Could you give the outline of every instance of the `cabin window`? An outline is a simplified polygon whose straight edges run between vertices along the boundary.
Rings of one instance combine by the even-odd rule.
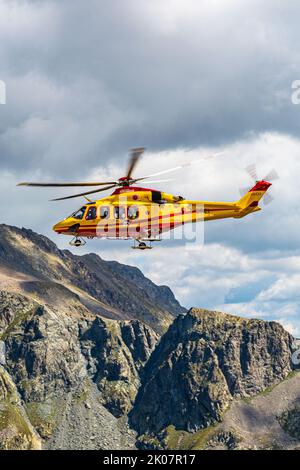
[[[93,206],[89,208],[86,216],[86,220],[95,220],[97,217],[97,210],[96,206]]]
[[[162,193],[158,191],[152,191],[152,201],[156,203],[161,203],[162,199]]]
[[[109,218],[109,207],[105,206],[104,206],[100,208],[100,217],[101,219],[105,219]]]
[[[137,206],[129,206],[128,209],[128,219],[133,220],[137,219],[139,216],[139,211]]]
[[[86,211],[86,206],[83,207],[79,210],[74,213],[73,213],[71,217],[76,218],[74,219],[82,220]]]
[[[115,219],[126,219],[126,211],[125,207],[116,206],[114,209],[114,215]]]

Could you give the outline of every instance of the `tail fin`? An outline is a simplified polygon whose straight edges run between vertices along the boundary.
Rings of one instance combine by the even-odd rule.
[[[253,188],[248,191],[236,204],[243,210],[251,209],[254,210],[258,205],[258,203],[272,184],[266,181],[262,180],[263,181],[258,181]]]

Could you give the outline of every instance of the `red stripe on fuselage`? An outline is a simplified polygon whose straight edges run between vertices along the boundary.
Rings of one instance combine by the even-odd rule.
[[[129,221],[129,225],[126,225],[126,227],[122,227],[119,222],[106,224],[109,232],[112,229],[126,229],[130,228],[134,229],[134,226],[138,226],[142,224],[149,224],[150,222],[151,227],[158,227],[160,224],[153,225],[153,222],[162,220],[168,218],[170,219],[175,217],[182,216],[183,220],[175,223],[176,225],[185,224],[184,216],[190,215],[197,214],[197,211],[193,210],[194,211],[183,212],[181,211],[177,213],[168,214],[160,215],[155,217],[144,219],[133,221]],[[79,234],[86,233],[96,233],[96,230],[105,232],[100,225],[100,222],[96,224],[91,224],[87,226],[81,225],[78,231]],[[233,210],[233,208],[224,208],[206,209],[206,213],[209,212],[222,211]],[[67,233],[69,230],[69,228],[64,228],[57,230],[57,233]],[[165,226],[169,226],[171,227],[174,222],[170,222],[169,224],[162,224]]]

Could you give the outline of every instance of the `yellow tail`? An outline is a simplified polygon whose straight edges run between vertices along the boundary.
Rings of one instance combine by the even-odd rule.
[[[271,185],[271,183],[261,180],[263,181],[258,181],[253,188],[248,191],[237,203],[237,204],[242,210],[253,208],[254,210],[257,206],[258,208],[258,203],[260,200],[264,195]]]

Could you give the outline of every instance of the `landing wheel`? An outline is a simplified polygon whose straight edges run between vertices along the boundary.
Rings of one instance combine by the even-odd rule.
[[[151,243],[150,241],[148,245],[147,243],[141,241],[135,240],[134,243],[135,244],[131,247],[134,249],[146,250],[147,249],[152,249]]]
[[[68,243],[72,246],[78,247],[83,246],[86,244],[86,241],[80,238],[76,237],[75,237]]]

